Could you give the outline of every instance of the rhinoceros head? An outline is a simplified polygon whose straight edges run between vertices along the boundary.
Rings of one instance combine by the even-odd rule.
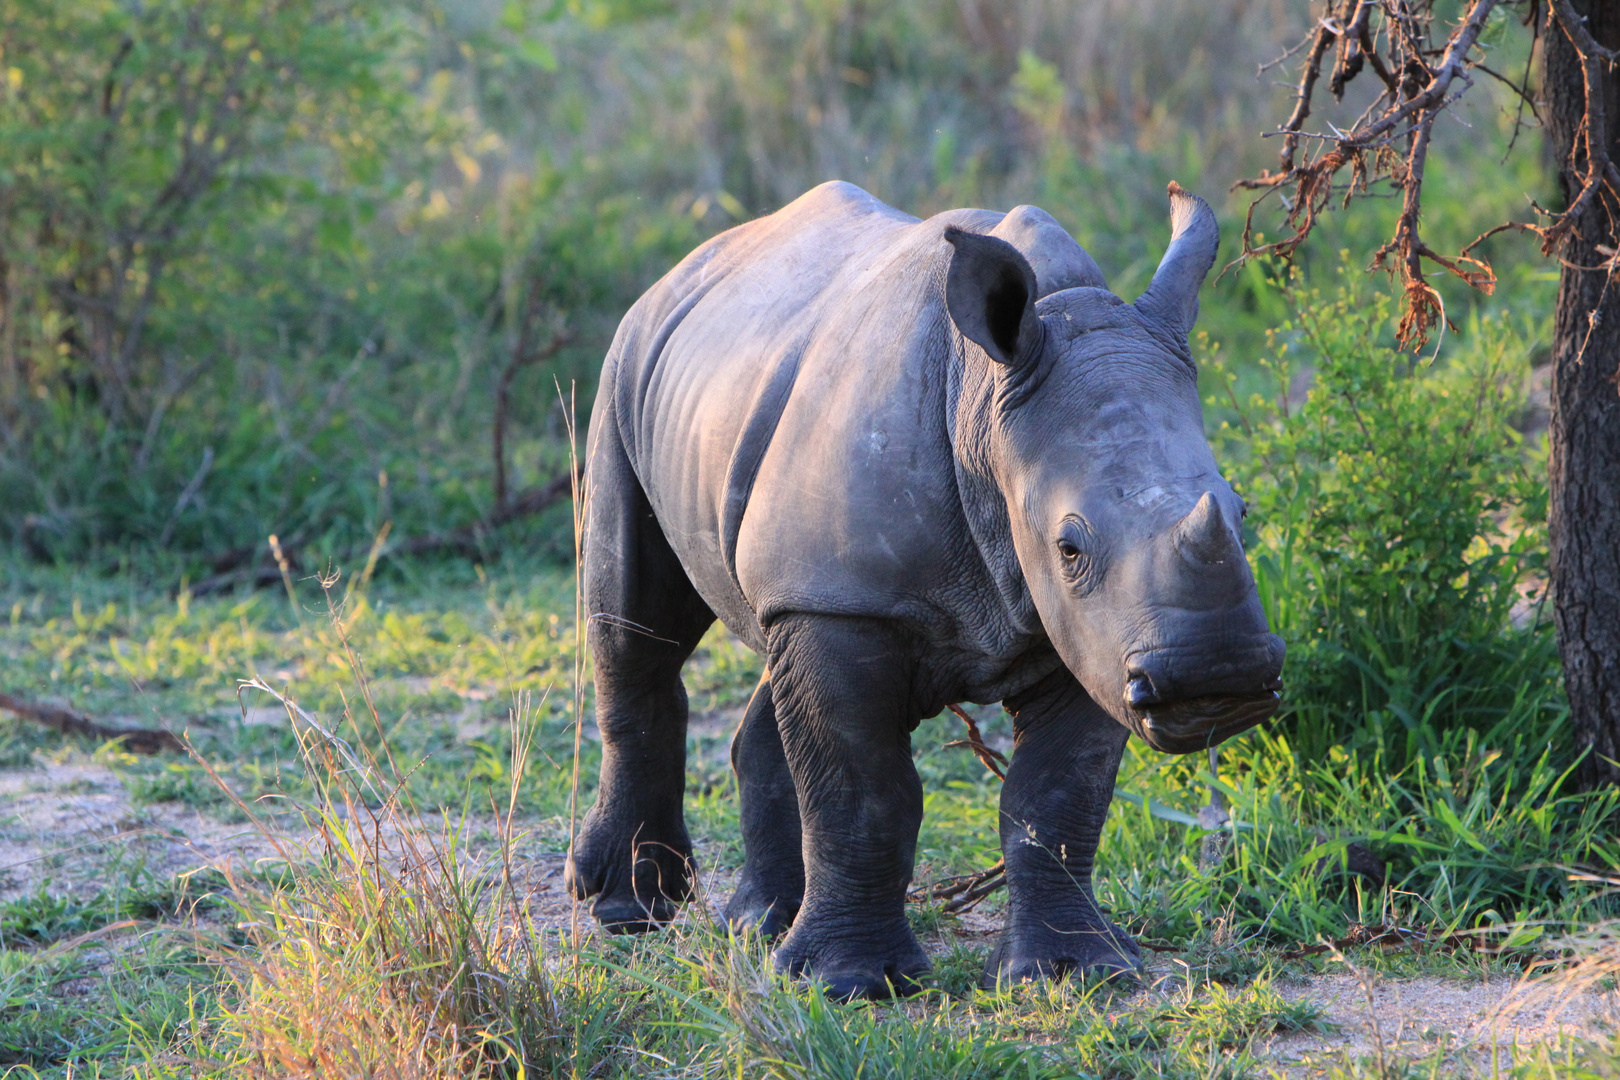
[[[1157,749],[1178,753],[1205,748],[1270,717],[1277,709],[1284,645],[1269,629],[1241,543],[1239,523],[1247,509],[1220,473],[1207,441],[1187,335],[1197,315],[1197,292],[1215,257],[1219,229],[1207,204],[1171,184],[1173,239],[1147,291],[1130,305],[1099,286],[1068,288],[1041,296],[1034,271],[1017,249],[997,237],[947,230],[954,248],[946,282],[946,307],[958,329],[993,361],[985,381],[989,468],[1004,498],[1012,543],[1028,593],[1057,652],[1095,700]]]

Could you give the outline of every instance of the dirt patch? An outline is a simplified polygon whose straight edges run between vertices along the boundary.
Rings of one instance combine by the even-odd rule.
[[[0,821],[0,898],[11,899],[34,892],[48,878],[54,890],[92,892],[108,884],[108,861],[116,861],[128,872],[138,866],[156,877],[169,877],[229,858],[240,864],[275,856],[271,842],[246,824],[225,824],[183,804],[161,804],[136,808],[121,780],[107,766],[88,762],[67,762],[20,770],[0,770],[0,805],[7,807]]]
[[[1620,1021],[1620,999],[1614,992],[1586,991],[1562,996],[1550,993],[1542,985],[1504,978],[1471,982],[1430,977],[1374,981],[1369,992],[1356,976],[1347,972],[1313,978],[1307,985],[1278,988],[1285,999],[1314,1001],[1322,1010],[1322,1021],[1337,1030],[1330,1033],[1292,1033],[1276,1037],[1267,1049],[1280,1064],[1305,1064],[1326,1056],[1374,1056],[1380,1039],[1387,1050],[1418,1057],[1446,1047],[1475,1058],[1488,1057],[1493,1045],[1504,1053],[1503,1065],[1512,1061],[1514,1048],[1556,1042],[1569,1035],[1596,1036]]]

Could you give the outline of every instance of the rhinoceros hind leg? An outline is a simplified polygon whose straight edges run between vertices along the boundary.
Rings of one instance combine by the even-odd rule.
[[[604,928],[615,933],[648,931],[667,923],[692,892],[692,847],[683,819],[688,704],[679,671],[715,617],[690,582],[666,540],[610,424],[592,448],[589,462],[591,494],[585,532],[584,579],[588,641],[595,667],[596,715],[604,749],[597,800],[581,823],[569,854],[565,882],[577,899],[596,898],[591,911]]]
[[[880,620],[795,614],[774,622],[768,637],[771,687],[783,749],[799,798],[805,878],[804,904],[773,956],[779,970],[820,980],[836,998],[877,998],[913,991],[930,966],[905,917],[905,902],[922,814],[922,789],[911,758],[910,733],[917,721],[911,676],[913,643],[901,629]]]
[[[1054,978],[1076,972],[1109,977],[1136,972],[1141,951],[1130,935],[1103,915],[1092,891],[1092,866],[1128,732],[1096,705],[1067,671],[1059,671],[1021,700],[1006,703],[1015,713],[1015,750],[1002,792],[1000,825],[1009,891],[1006,922],[1001,939],[986,964],[982,985]]]
[[[739,784],[741,829],[746,861],[726,911],[727,922],[736,930],[753,929],[769,940],[778,937],[791,926],[804,900],[804,872],[798,796],[782,747],[768,672],[755,690],[731,746],[731,758]]]

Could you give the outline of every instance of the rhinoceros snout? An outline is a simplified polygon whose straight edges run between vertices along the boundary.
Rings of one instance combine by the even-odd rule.
[[[1271,718],[1280,706],[1281,670],[1286,647],[1278,636],[1268,633],[1246,646],[1224,649],[1213,655],[1203,650],[1166,648],[1134,653],[1127,659],[1124,701],[1140,735],[1155,748],[1170,753],[1187,753],[1213,745]]]
[[[1135,710],[1141,710],[1161,702],[1150,676],[1138,669],[1128,670],[1128,678],[1125,694],[1126,703]]]
[[[1286,648],[1280,636],[1265,631],[1242,643],[1223,642],[1214,646],[1167,646],[1135,651],[1126,658],[1126,699],[1134,708],[1196,697],[1232,694],[1247,694],[1278,688]]]

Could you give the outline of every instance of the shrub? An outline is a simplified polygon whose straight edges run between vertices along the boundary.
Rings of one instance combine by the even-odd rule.
[[[1250,504],[1248,546],[1268,618],[1289,645],[1284,711],[1276,725],[1221,748],[1219,779],[1203,772],[1203,760],[1162,758],[1132,747],[1121,785],[1138,809],[1117,806],[1101,854],[1105,901],[1155,934],[1174,939],[1206,934],[1215,946],[1239,936],[1295,942],[1345,935],[1353,924],[1422,927],[1434,940],[1471,942],[1453,931],[1494,931],[1492,945],[1535,943],[1543,921],[1566,922],[1613,912],[1600,882],[1570,877],[1572,866],[1609,876],[1620,859],[1612,834],[1620,792],[1578,793],[1567,782],[1574,759],[1552,631],[1540,618],[1545,562],[1545,495],[1533,449],[1515,428],[1537,325],[1504,317],[1472,320],[1444,361],[1395,351],[1390,300],[1372,296],[1361,271],[1347,267],[1345,282],[1329,297],[1290,278],[1281,287],[1293,315],[1272,334],[1272,354],[1260,367],[1275,380],[1276,395],[1240,401],[1231,371],[1215,362],[1213,409],[1230,410],[1215,437],[1230,477]],[[1211,839],[1188,810],[1171,806],[1205,785],[1219,791],[1231,816],[1219,861],[1207,859]],[[1371,876],[1347,872],[1350,843],[1370,849],[1381,869]]]
[[[1438,752],[1440,733],[1469,727],[1493,746],[1530,730],[1566,746],[1553,635],[1540,617],[1545,578],[1545,490],[1532,449],[1511,423],[1523,410],[1523,386],[1538,326],[1504,316],[1474,319],[1446,362],[1412,356],[1393,349],[1391,301],[1370,291],[1358,269],[1344,269],[1346,280],[1330,299],[1291,280],[1282,286],[1294,315],[1270,336],[1276,352],[1260,368],[1276,380],[1277,396],[1237,401],[1230,373],[1215,365],[1237,418],[1219,427],[1234,484],[1252,505],[1250,547],[1267,616],[1289,644],[1284,729],[1303,760],[1322,761],[1330,747],[1379,748],[1394,772]],[[1301,401],[1297,387],[1308,377],[1309,389]]]

